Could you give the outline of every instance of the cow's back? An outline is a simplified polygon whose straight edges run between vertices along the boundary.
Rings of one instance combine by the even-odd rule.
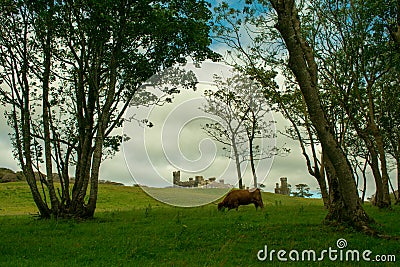
[[[261,190],[257,189],[251,192],[248,190],[244,190],[238,189],[240,190],[233,190],[228,193],[223,200],[223,201],[218,204],[218,208],[221,209],[222,207],[226,207],[229,209],[238,208],[238,206],[243,205],[247,205],[252,203],[255,204],[256,208],[259,206],[263,207],[263,204],[260,191]]]

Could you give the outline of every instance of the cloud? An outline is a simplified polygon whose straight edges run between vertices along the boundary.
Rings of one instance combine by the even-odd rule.
[[[174,99],[173,103],[162,106],[157,106],[146,108],[141,108],[140,115],[137,109],[132,108],[127,111],[127,118],[134,114],[141,117],[146,118],[155,125],[150,128],[142,128],[134,121],[126,122],[124,126],[124,133],[133,138],[123,145],[128,166],[138,183],[151,186],[172,185],[172,171],[181,169],[183,178],[194,177],[195,175],[214,176],[218,178],[223,178],[228,181],[236,182],[232,170],[231,162],[222,156],[222,146],[211,140],[200,127],[208,120],[216,120],[213,117],[203,112],[200,108],[204,103],[203,94],[205,89],[209,89],[214,74],[223,75],[232,75],[227,71],[229,68],[220,64],[203,63],[201,70],[192,66],[188,68],[198,73],[199,87],[196,91],[184,90]]]
[[[227,77],[231,75],[228,68],[218,64],[208,62],[201,65],[203,72],[191,65],[190,69],[198,72],[198,77],[201,82],[197,91],[183,90],[181,94],[177,95],[172,103],[160,107],[156,107],[152,110],[144,108],[129,110],[127,116],[134,114],[139,118],[149,118],[155,125],[151,128],[143,128],[134,120],[131,129],[125,128],[123,132],[132,137],[114,157],[103,162],[100,172],[100,179],[121,182],[128,185],[139,183],[154,186],[167,186],[172,184],[172,171],[182,169],[182,180],[202,174],[205,178],[213,177],[222,178],[228,183],[237,184],[237,176],[234,162],[223,156],[222,146],[209,139],[201,129],[201,124],[205,122],[199,109],[203,89],[210,89],[213,73]],[[277,140],[278,145],[286,144],[286,147],[291,149],[291,153],[284,157],[275,156],[271,167],[271,160],[258,162],[258,175],[259,181],[266,185],[266,191],[272,191],[280,177],[287,177],[292,187],[299,183],[307,183],[314,191],[318,186],[316,180],[308,174],[304,158],[297,142],[279,134]],[[11,145],[8,134],[11,130],[6,123],[4,116],[0,116],[0,149],[2,156],[0,160],[0,167],[5,167],[15,170],[20,169],[13,157]],[[252,176],[249,165],[243,164],[243,179],[246,186],[252,186]],[[289,124],[281,115],[275,114],[277,130],[282,130]],[[375,190],[375,185],[369,172],[367,196],[373,194]],[[0,112],[4,113],[5,106],[1,106]],[[395,173],[391,172],[391,177],[395,177]]]

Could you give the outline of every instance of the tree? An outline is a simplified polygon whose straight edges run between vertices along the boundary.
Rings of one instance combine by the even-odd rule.
[[[400,61],[400,1],[398,0],[386,2],[381,0],[377,1],[368,1],[368,4],[373,6],[376,10],[378,23],[375,25],[381,32],[383,27],[391,38],[385,44],[391,52],[387,59],[395,67],[386,74],[390,77],[385,77],[380,85],[382,88],[383,96],[383,100],[386,105],[384,106],[381,120],[387,146],[388,152],[396,160],[398,193],[397,197],[396,204],[400,204],[400,165],[399,161],[400,153],[400,139],[399,128],[397,128],[400,109],[398,100],[399,92],[398,80],[400,68],[399,69]]]
[[[303,183],[295,185],[297,191],[292,192],[292,195],[296,197],[303,197],[301,198],[309,197],[313,195],[314,194],[310,193],[309,194],[310,188],[307,184],[301,184]]]
[[[235,88],[244,84],[241,76],[236,75],[232,79],[228,78],[226,81],[216,77],[215,82],[218,89],[217,91],[207,90],[205,94],[206,103],[202,110],[205,112],[214,115],[222,120],[219,122],[205,124],[202,128],[208,135],[225,146],[224,148],[228,153],[228,157],[231,157],[231,152],[233,152],[232,158],[235,160],[236,169],[238,178],[239,188],[243,188],[241,164],[243,161],[243,157],[247,151],[244,145],[246,140],[243,137],[244,129],[243,127],[245,116],[240,108],[241,97],[235,94]]]
[[[396,204],[400,204],[400,126],[400,117],[397,115],[400,114],[400,92],[398,84],[400,76],[396,75],[397,83],[389,83],[382,81],[381,85],[384,89],[383,100],[386,104],[383,109],[381,120],[381,125],[384,130],[385,143],[387,148],[388,153],[394,158],[397,171],[397,198],[395,194]]]
[[[280,33],[284,41],[289,54],[288,65],[293,72],[299,85],[307,106],[311,121],[317,131],[317,135],[329,163],[328,171],[331,173],[331,179],[335,179],[331,184],[338,198],[333,198],[329,207],[329,211],[326,219],[329,221],[345,222],[360,228],[368,224],[370,220],[368,216],[363,209],[359,200],[352,169],[344,153],[332,132],[333,127],[321,105],[320,96],[318,90],[317,67],[312,48],[308,44],[302,34],[298,11],[294,1],[284,1],[272,0],[270,1],[277,14],[277,22],[276,27]]]
[[[266,93],[266,97],[272,97],[273,101],[278,104],[278,110],[280,110],[285,118],[290,121],[291,125],[282,134],[294,140],[298,141],[307,166],[308,173],[317,180],[325,207],[329,207],[329,198],[326,173],[323,153],[317,153],[320,148],[320,143],[316,134],[316,131],[311,122],[309,116],[304,98],[298,88],[297,84],[291,81],[293,78],[291,73],[285,72],[285,76],[287,80],[286,85],[286,91],[282,92],[275,90],[271,93]],[[260,79],[265,80],[263,77],[256,74]]]
[[[237,69],[255,79],[264,87],[264,96],[272,109],[282,114],[292,125],[282,134],[298,141],[305,159],[309,174],[315,177],[321,189],[321,194],[326,208],[329,202],[329,197],[326,179],[325,165],[323,162],[323,156],[318,154],[319,142],[309,118],[304,100],[290,70],[282,62],[280,58],[282,53],[279,49],[279,45],[270,40],[279,39],[279,35],[270,26],[273,22],[268,13],[262,13],[262,7],[258,6],[254,8],[244,5],[243,10],[230,8],[225,2],[220,6],[215,8],[216,16],[214,30],[216,34],[215,39],[227,45],[230,49],[227,53],[226,57],[227,63],[232,65]],[[286,78],[284,87],[280,89],[275,80],[279,72]],[[251,40],[250,44],[245,40]]]
[[[255,161],[269,158],[278,153],[278,149],[274,146],[262,147],[261,139],[275,138],[272,125],[273,121],[267,121],[267,114],[270,110],[266,104],[263,95],[263,91],[259,84],[240,74],[236,74],[231,77],[224,79],[220,77],[215,77],[216,91],[207,91],[205,95],[206,101],[206,105],[202,108],[205,112],[218,117],[220,121],[215,123],[207,123],[203,128],[208,135],[225,146],[224,148],[230,157],[231,151],[235,161],[239,184],[239,188],[243,188],[242,179],[241,163],[246,161],[250,162],[253,178],[253,184],[256,188],[258,185]]]
[[[271,1],[266,2],[262,1],[248,1],[256,7],[252,8],[246,5],[243,10],[247,15],[242,21],[251,22],[253,27],[246,28],[251,41],[247,47],[242,43],[237,41],[245,30],[238,30],[240,23],[233,26],[229,36],[224,35],[223,40],[229,43],[233,49],[237,51],[235,63],[244,65],[241,69],[252,75],[262,83],[271,79],[271,66],[281,66],[281,69],[287,69],[295,78],[297,84],[306,108],[305,110],[309,117],[310,124],[321,147],[323,160],[321,162],[322,169],[328,175],[329,189],[329,196],[328,215],[324,221],[342,223],[361,229],[368,228],[369,217],[362,208],[358,195],[352,168],[343,149],[335,133],[335,121],[332,120],[323,104],[318,77],[318,65],[313,48],[307,34],[313,29],[301,27],[300,18],[308,19],[306,15],[301,16],[294,1]],[[241,13],[227,7],[225,9],[232,23]]]
[[[1,77],[4,82],[0,91],[3,102],[12,106],[6,114],[14,131],[12,139],[16,154],[30,188],[41,217],[72,217],[88,218],[93,217],[97,201],[99,172],[101,163],[104,158],[118,149],[123,136],[113,135],[113,130],[122,126],[124,113],[133,98],[142,95],[143,104],[152,100],[151,94],[142,92],[146,89],[140,86],[154,74],[177,63],[184,63],[189,55],[195,60],[218,57],[208,47],[210,43],[208,22],[210,13],[205,2],[193,0],[177,1],[98,1],[94,0],[80,1],[44,1],[36,2],[3,0],[1,4],[1,38],[0,43]],[[41,171],[41,164],[45,165],[46,175],[40,179],[41,193],[34,175],[34,168]],[[75,175],[71,189],[69,172],[72,165]],[[60,186],[55,185],[53,174],[55,169],[60,179]],[[48,196],[51,204],[47,203]]]
[[[369,152],[368,163],[374,175],[376,187],[375,204],[381,208],[390,207],[391,202],[389,192],[390,178],[388,172],[390,161],[389,154],[393,155],[398,139],[393,133],[397,130],[391,126],[396,124],[398,109],[395,95],[398,95],[398,87],[394,85],[398,76],[399,56],[399,50],[396,41],[396,33],[398,25],[398,1],[385,2],[381,1],[349,1],[341,3],[337,1],[326,2],[317,8],[318,13],[322,13],[324,26],[322,31],[327,35],[324,47],[320,46],[318,54],[323,55],[321,60],[328,64],[321,64],[321,77],[329,84],[329,88],[341,109],[346,111],[349,131],[349,135],[357,135]],[[350,153],[359,149],[350,145]]]
[[[253,179],[253,184],[254,188],[258,188],[258,181],[255,162],[258,161],[269,158],[276,155],[283,155],[289,151],[285,147],[279,148],[274,145],[266,147],[262,146],[262,140],[268,139],[272,139],[276,137],[274,123],[275,123],[268,115],[272,110],[264,96],[264,92],[265,88],[247,78],[250,84],[247,86],[242,87],[242,86],[235,87],[236,91],[235,93],[241,97],[241,101],[239,103],[239,107],[245,118],[243,123],[248,143],[248,158],[246,158],[250,163]],[[261,140],[261,144],[256,142]]]
[[[320,83],[322,87],[326,87],[324,99],[329,99],[331,109],[335,109],[333,102],[338,107],[335,112],[331,112],[332,116],[338,116],[336,125],[342,125],[341,129],[337,130],[341,145],[348,155],[359,149],[351,145],[351,142],[345,142],[346,139],[355,139],[350,136],[355,135],[363,141],[370,154],[371,164],[376,184],[376,205],[382,208],[390,207],[389,184],[389,179],[383,129],[380,121],[382,108],[387,104],[382,99],[382,90],[378,85],[381,79],[387,81],[387,72],[394,66],[390,60],[382,60],[391,54],[386,44],[388,38],[381,38],[385,35],[383,27],[378,27],[376,22],[375,7],[359,1],[353,1],[343,4],[335,2],[322,2],[322,5],[316,5],[315,10],[322,18],[320,23],[321,33],[316,38],[321,44],[314,44],[316,57],[320,63]]]

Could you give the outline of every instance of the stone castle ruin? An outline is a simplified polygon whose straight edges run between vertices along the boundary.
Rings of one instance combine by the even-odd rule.
[[[291,191],[290,189],[290,185],[288,185],[287,178],[288,177],[281,177],[280,180],[280,184],[281,182],[280,186],[279,183],[276,183],[275,192],[275,194],[290,195]]]
[[[234,186],[227,184],[226,185],[223,178],[218,181],[217,182],[215,177],[211,177],[207,179],[204,179],[203,176],[197,176],[189,178],[187,181],[181,181],[180,171],[174,171],[173,174],[173,183],[174,187],[180,186],[181,187],[189,187],[200,188],[230,188]]]

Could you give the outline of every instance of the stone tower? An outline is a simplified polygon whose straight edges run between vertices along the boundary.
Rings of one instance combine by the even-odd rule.
[[[278,183],[276,183],[275,192],[277,194],[290,195],[290,189],[287,181],[287,177],[281,177],[280,180],[280,187]]]
[[[280,188],[279,183],[276,183],[275,192],[275,194],[280,194]]]
[[[179,187],[180,183],[180,171],[174,171],[173,174],[173,185],[178,185]]]
[[[287,181],[287,177],[282,177],[280,178],[281,184],[280,189],[280,193],[284,195],[289,195],[290,193],[290,192]]]

